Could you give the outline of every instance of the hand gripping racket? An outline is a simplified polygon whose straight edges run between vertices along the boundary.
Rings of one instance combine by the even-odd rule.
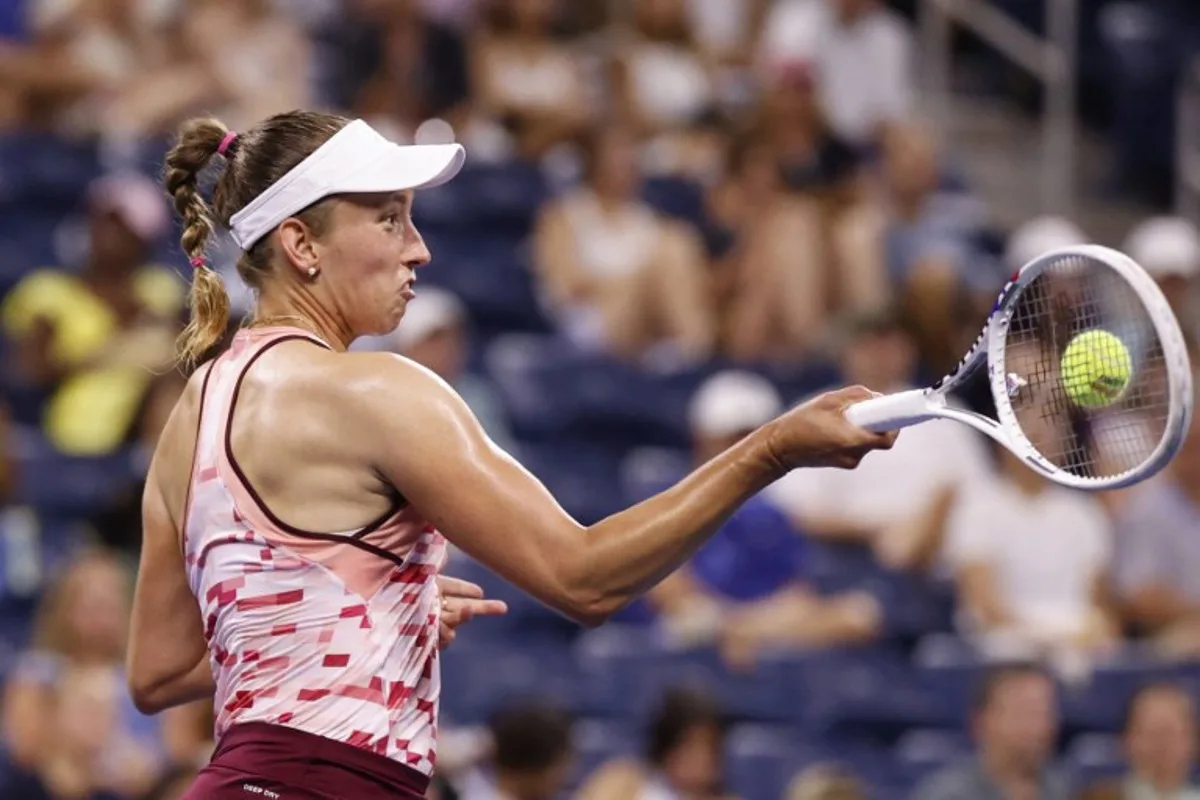
[[[937,418],[954,419],[986,434],[1049,479],[1069,487],[1094,491],[1124,487],[1152,477],[1176,455],[1190,424],[1194,400],[1191,368],[1184,337],[1165,297],[1145,270],[1124,254],[1105,247],[1086,245],[1053,250],[1028,263],[1004,286],[978,339],[956,368],[931,387],[874,398],[849,407],[848,420],[875,432],[895,430]],[[949,405],[947,397],[985,363],[997,419]],[[1088,361],[1114,359],[1129,376],[1117,386],[1079,387],[1078,381],[1090,379],[1085,365],[1067,363],[1080,348],[1067,349],[1075,341],[1087,343]]]

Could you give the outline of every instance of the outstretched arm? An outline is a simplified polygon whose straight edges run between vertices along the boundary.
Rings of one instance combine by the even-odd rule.
[[[362,354],[363,361],[352,368],[359,379],[352,384],[356,413],[370,425],[374,466],[433,524],[468,554],[545,603],[585,625],[596,625],[676,569],[719,527],[736,507],[794,466],[813,464],[853,467],[868,450],[889,446],[895,437],[870,434],[846,422],[843,412],[847,404],[872,396],[863,388],[828,394],[779,418],[707,463],[671,489],[587,528],[572,519],[536,478],[491,443],[462,400],[438,377],[411,362],[381,354]],[[404,397],[402,412],[397,414],[395,399],[399,391]]]

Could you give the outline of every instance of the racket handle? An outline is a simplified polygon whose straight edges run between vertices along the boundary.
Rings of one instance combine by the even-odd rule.
[[[942,396],[923,390],[912,390],[874,398],[857,403],[847,408],[845,414],[850,422],[867,430],[878,433],[896,430],[936,418],[938,406],[946,404]]]

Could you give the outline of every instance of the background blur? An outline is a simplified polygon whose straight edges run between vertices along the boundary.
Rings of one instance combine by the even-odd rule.
[[[394,349],[428,365],[457,387],[497,440],[542,479],[575,517],[590,523],[657,490],[789,405],[820,389],[850,381],[888,392],[937,378],[967,349],[1005,276],[1042,250],[1088,240],[1125,248],[1158,279],[1191,336],[1200,331],[1196,287],[1200,256],[1200,6],[1186,0],[0,0],[0,664],[5,676],[0,798],[173,798],[211,748],[211,711],[201,705],[146,719],[133,710],[120,675],[147,457],[186,378],[168,368],[189,274],[157,175],[172,130],[184,117],[212,112],[236,130],[295,106],[361,115],[400,141],[464,141],[471,157],[461,178],[419,197],[415,215],[435,257],[398,332],[356,346]],[[439,796],[512,800],[714,798],[1191,798],[1200,684],[1200,436],[1193,434],[1169,472],[1132,492],[1086,497],[1048,486],[964,427],[930,422],[854,472],[796,472],[739,512],[694,561],[607,627],[584,633],[457,555],[449,567],[511,603],[508,618],[473,623],[444,657]],[[234,248],[225,241],[211,255],[243,312],[252,300],[233,272]],[[986,388],[961,401],[986,406]]]

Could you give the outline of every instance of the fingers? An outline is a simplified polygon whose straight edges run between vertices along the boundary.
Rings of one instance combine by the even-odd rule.
[[[861,385],[854,385],[829,393],[830,400],[835,400],[838,407],[843,411],[853,404],[880,396],[879,393],[872,391]]]
[[[468,608],[471,610],[472,616],[502,616],[508,612],[507,604],[503,601],[492,599],[485,599],[481,600],[468,601]]]
[[[484,590],[476,584],[460,579],[438,574],[437,579],[439,589],[443,597],[448,598],[454,597],[480,599],[484,597]]]

